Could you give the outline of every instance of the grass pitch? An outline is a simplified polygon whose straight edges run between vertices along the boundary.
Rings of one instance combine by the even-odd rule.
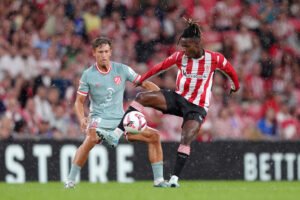
[[[63,189],[63,183],[57,182],[52,182],[45,184],[36,183],[36,182],[21,184],[12,184],[0,183],[0,199],[3,200],[95,200],[178,200],[250,200],[296,200],[300,198],[300,182],[255,182],[233,181],[180,181],[181,187],[179,188],[156,188],[152,187],[152,182],[148,181],[139,181],[137,182],[128,184],[113,182],[103,184],[101,183],[92,183],[82,182],[75,187],[77,188],[70,190]]]

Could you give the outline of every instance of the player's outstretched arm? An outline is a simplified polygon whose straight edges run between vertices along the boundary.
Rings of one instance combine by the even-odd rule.
[[[236,72],[232,65],[230,63],[222,54],[218,53],[217,55],[219,59],[218,60],[219,63],[218,68],[219,69],[229,78],[231,84],[231,88],[230,93],[231,94],[238,91],[240,87],[238,77]]]
[[[84,110],[84,103],[86,98],[87,97],[79,94],[77,94],[76,99],[74,106],[75,111],[79,122],[81,127],[81,130],[84,132],[87,126],[87,118],[85,117]]]
[[[150,81],[144,81],[143,83],[142,81],[141,88],[142,86],[145,90],[154,91],[159,91],[160,89],[156,84]]]

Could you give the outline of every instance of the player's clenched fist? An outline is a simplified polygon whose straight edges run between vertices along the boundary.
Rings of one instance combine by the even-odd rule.
[[[80,124],[82,132],[86,132],[85,131],[87,128],[88,122],[88,118],[85,117],[81,119]]]

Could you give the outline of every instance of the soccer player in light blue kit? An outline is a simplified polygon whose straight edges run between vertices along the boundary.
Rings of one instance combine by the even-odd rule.
[[[68,178],[65,184],[65,188],[75,188],[75,180],[81,169],[84,165],[88,157],[89,152],[98,142],[105,141],[109,146],[116,147],[120,138],[124,132],[116,127],[122,119],[124,113],[123,108],[123,98],[126,80],[136,84],[141,76],[136,73],[128,66],[123,64],[110,61],[112,50],[112,45],[110,40],[102,37],[95,39],[92,44],[93,54],[97,62],[83,72],[80,82],[74,107],[81,126],[82,131],[86,133],[85,139],[76,152]],[[158,131],[148,126],[144,131],[138,134],[133,134],[127,133],[127,139],[130,141],[141,141],[148,144],[148,156],[152,166],[155,187],[168,187],[168,183],[164,181],[163,172],[163,154]],[[160,88],[151,82],[147,81],[141,85],[145,90],[158,91]],[[90,111],[88,116],[85,116],[84,109],[84,103],[88,95],[90,102]]]

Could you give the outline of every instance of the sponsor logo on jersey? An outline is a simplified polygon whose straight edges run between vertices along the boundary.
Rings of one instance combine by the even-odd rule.
[[[114,76],[114,81],[116,85],[119,85],[121,82],[121,77],[120,76],[116,76],[115,78]]]
[[[183,75],[188,78],[192,78],[203,79],[207,79],[208,77],[208,73],[204,72],[203,75],[199,75],[195,73],[188,74],[184,68],[182,71],[182,73]]]

